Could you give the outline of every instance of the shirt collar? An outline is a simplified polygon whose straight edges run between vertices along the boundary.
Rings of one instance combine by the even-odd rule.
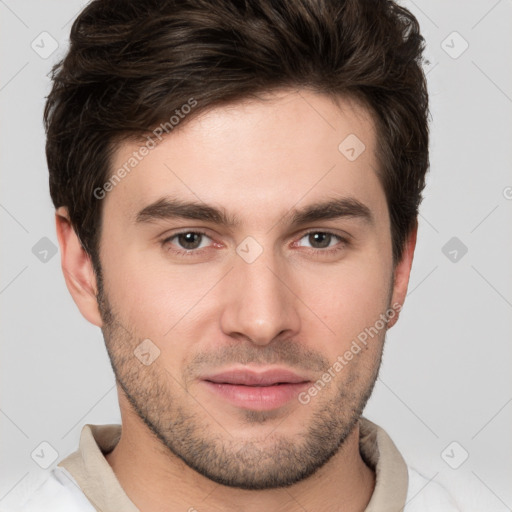
[[[113,450],[120,438],[122,426],[117,424],[99,425],[87,424],[82,428],[78,450],[67,457],[58,464],[71,474],[94,507],[101,512],[140,512],[124,491],[104,455]],[[385,430],[362,416],[359,421],[360,429],[360,453],[367,464],[373,468],[376,474],[376,484],[371,498],[364,512],[395,512],[404,508],[407,494],[408,482],[408,471],[404,459]]]
[[[385,430],[362,416],[359,423],[360,427],[360,439],[359,443],[361,455],[365,462],[373,468],[376,474],[376,482],[373,494],[364,512],[392,512],[401,511],[405,508],[408,486],[408,471],[406,463],[396,446]]]

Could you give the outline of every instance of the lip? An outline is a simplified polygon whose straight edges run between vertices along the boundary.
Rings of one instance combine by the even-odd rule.
[[[229,384],[251,386],[271,386],[277,384],[294,384],[311,381],[308,377],[299,375],[289,369],[275,368],[266,369],[259,371],[255,371],[247,369],[236,368],[218,373],[210,376],[203,377],[203,380],[221,384]]]
[[[257,372],[245,369],[235,369],[204,377],[202,381],[211,393],[237,407],[254,410],[272,410],[283,406],[298,396],[299,393],[311,384],[309,378],[296,374],[290,370],[273,368]]]

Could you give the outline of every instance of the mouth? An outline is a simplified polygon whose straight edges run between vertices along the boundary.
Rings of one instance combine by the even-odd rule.
[[[296,384],[296,383],[284,382],[278,382],[267,384],[251,384],[233,383],[216,381],[212,381],[205,379],[206,382],[210,382],[214,384],[220,384],[237,386],[254,387],[268,387],[275,386],[292,384]],[[298,383],[299,385],[301,382]]]
[[[282,384],[294,384],[311,381],[309,376],[300,375],[288,369],[280,368],[267,368],[260,371],[255,371],[247,368],[236,368],[228,370],[215,374],[203,377],[203,380],[215,383],[224,384],[240,385],[261,387],[272,386]]]
[[[215,396],[237,407],[254,410],[272,410],[286,405],[304,389],[310,385],[311,381],[309,377],[300,375],[288,369],[268,369],[258,372],[240,368],[205,377],[201,380]]]

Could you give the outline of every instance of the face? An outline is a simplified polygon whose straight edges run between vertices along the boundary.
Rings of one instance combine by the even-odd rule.
[[[172,452],[197,472],[220,484],[247,489],[265,489],[287,486],[313,474],[338,451],[358,420],[375,384],[387,326],[383,320],[393,303],[393,273],[390,225],[385,196],[376,174],[375,135],[372,119],[363,108],[344,99],[337,107],[328,97],[308,92],[282,91],[259,101],[253,100],[211,110],[176,130],[141,160],[105,197],[100,247],[103,281],[99,300],[105,340],[116,377],[129,406],[122,415],[137,415],[161,442],[162,451]],[[282,384],[244,386],[215,375],[235,368],[260,373],[267,369],[290,370],[297,378],[294,384],[281,375]],[[119,169],[141,145],[127,142],[117,150],[112,168]],[[353,151],[340,144],[353,133],[364,144]]]

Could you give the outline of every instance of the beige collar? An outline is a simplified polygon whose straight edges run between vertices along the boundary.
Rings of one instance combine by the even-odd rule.
[[[82,430],[78,450],[61,461],[58,465],[66,469],[74,478],[88,499],[98,512],[140,512],[124,491],[104,455],[113,450],[120,438],[122,426],[117,424],[99,425],[86,424]],[[408,484],[408,473],[405,461],[391,439],[383,429],[365,418],[360,417],[360,452],[366,463],[373,467],[376,473],[376,485],[370,501],[364,512],[400,512],[405,506]]]

